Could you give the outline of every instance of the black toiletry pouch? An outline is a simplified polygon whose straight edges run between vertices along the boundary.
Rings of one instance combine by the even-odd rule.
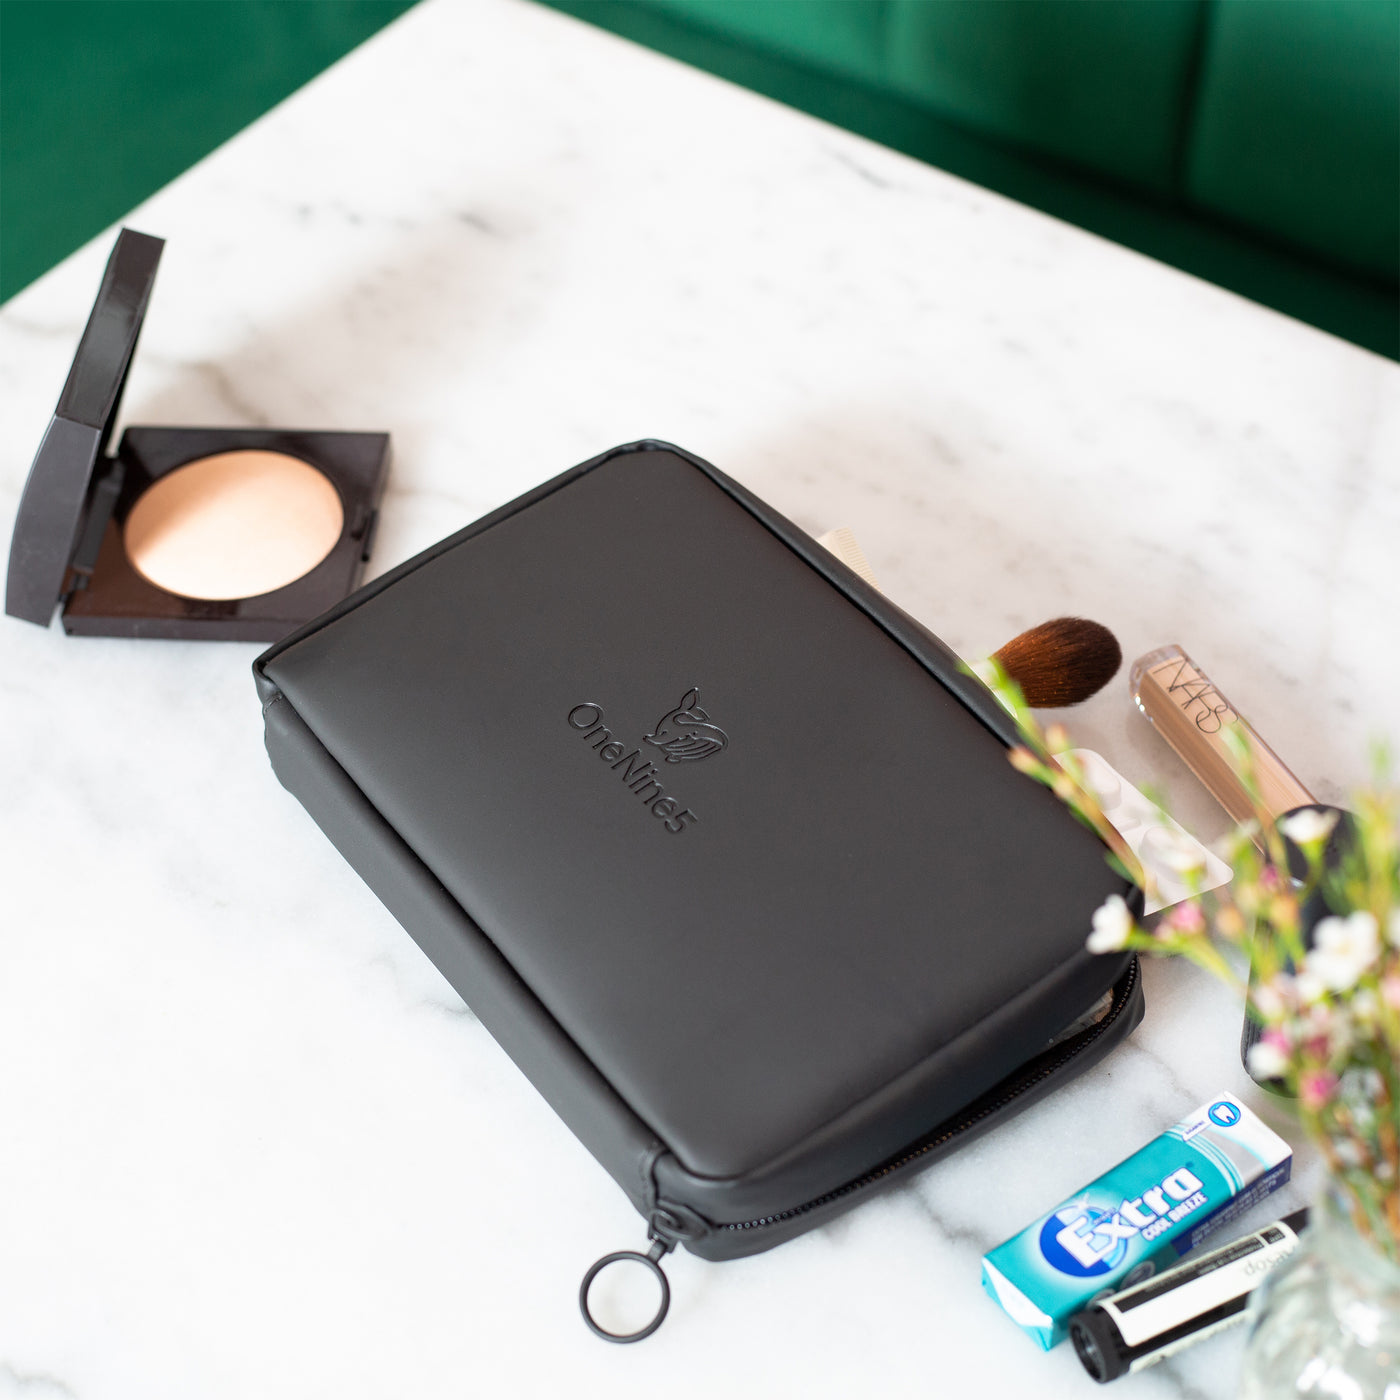
[[[1104,847],[1052,795],[1010,766],[1011,720],[945,646],[796,527],[708,464],[670,445],[647,441],[615,449],[568,472],[423,552],[268,649],[255,664],[273,769],[646,1218],[655,1255],[679,1242],[709,1260],[753,1254],[816,1226],[986,1130],[1098,1060],[1142,1018],[1137,960],[1085,952],[1092,913],[1109,894],[1139,897],[1106,863]]]

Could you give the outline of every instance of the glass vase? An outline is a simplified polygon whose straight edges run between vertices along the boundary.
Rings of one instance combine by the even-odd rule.
[[[1245,1354],[1241,1400],[1400,1400],[1400,1266],[1356,1229],[1340,1192],[1331,1187],[1311,1210],[1310,1224],[1293,1256],[1271,1273],[1249,1300],[1250,1333]]]

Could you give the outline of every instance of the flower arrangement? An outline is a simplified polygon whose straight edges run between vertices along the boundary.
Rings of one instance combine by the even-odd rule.
[[[1232,830],[1224,854],[1235,872],[1231,885],[1202,893],[1198,853],[1182,846],[1177,868],[1193,895],[1166,911],[1151,928],[1138,921],[1122,897],[1114,894],[1095,913],[1086,946],[1097,953],[1128,949],[1159,956],[1184,956],[1237,988],[1261,1031],[1247,1056],[1250,1073],[1293,1097],[1302,1128],[1320,1149],[1357,1232],[1393,1262],[1400,1263],[1400,791],[1389,781],[1387,756],[1378,751],[1375,783],[1356,795],[1351,813],[1303,808],[1273,823],[1259,802],[1248,743],[1237,733],[1228,736],[1233,764],[1255,802],[1255,819]],[[975,668],[1016,720],[1023,742],[1011,751],[1012,764],[1049,788],[1108,845],[1110,864],[1129,879],[1150,890],[1150,877],[1106,818],[1061,725],[1042,730],[1016,686],[993,660]]]

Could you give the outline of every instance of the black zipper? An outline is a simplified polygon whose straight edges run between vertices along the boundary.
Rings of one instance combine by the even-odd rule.
[[[588,1326],[597,1336],[615,1343],[633,1343],[653,1334],[661,1324],[669,1308],[670,1290],[659,1261],[682,1240],[695,1240],[710,1232],[747,1231],[774,1226],[801,1216],[874,1185],[954,1139],[1062,1069],[1107,1032],[1116,1023],[1136,991],[1141,971],[1136,957],[1120,982],[1114,986],[1114,999],[1103,1019],[1052,1051],[1046,1051],[1003,1086],[998,1086],[950,1123],[868,1173],[803,1204],[753,1220],[714,1224],[669,1206],[663,1201],[654,1201],[648,1219],[649,1252],[620,1251],[604,1256],[587,1271],[579,1291],[579,1307]],[[605,1330],[590,1313],[589,1287],[603,1267],[625,1261],[643,1265],[655,1275],[662,1289],[659,1309],[647,1324],[634,1332],[621,1334]]]
[[[753,1220],[713,1224],[715,1232],[745,1231],[773,1226],[798,1217],[880,1182],[895,1172],[925,1156],[1013,1102],[1019,1096],[1057,1072],[1102,1036],[1116,1021],[1135,991],[1140,973],[1139,962],[1134,959],[1109,1010],[1101,1020],[1067,1043],[1050,1059],[1036,1065],[1010,1086],[996,1093],[997,1097],[978,1101],[962,1116],[939,1130],[933,1135],[869,1172],[803,1204]]]

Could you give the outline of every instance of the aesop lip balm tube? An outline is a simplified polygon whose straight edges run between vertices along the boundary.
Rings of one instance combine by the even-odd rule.
[[[1135,661],[1130,672],[1130,686],[1134,702],[1237,824],[1254,816],[1252,800],[1234,770],[1224,736],[1227,726],[1238,725],[1248,739],[1261,800],[1268,814],[1275,819],[1297,807],[1314,805],[1317,801],[1181,647],[1172,644],[1150,652]]]

